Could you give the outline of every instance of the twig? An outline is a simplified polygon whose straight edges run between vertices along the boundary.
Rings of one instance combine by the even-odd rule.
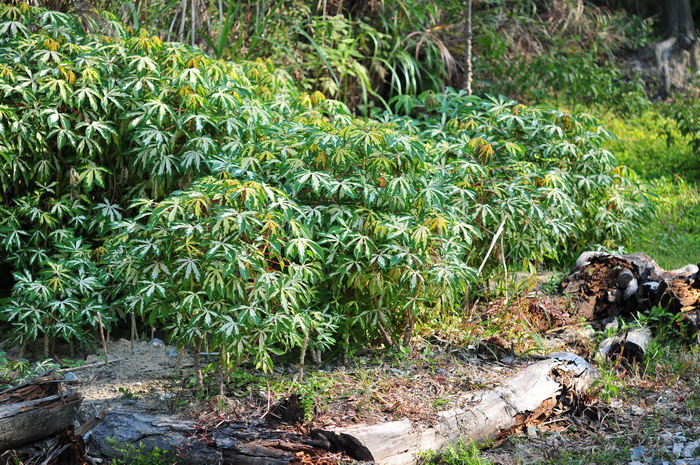
[[[59,448],[47,454],[47,455],[45,459],[41,464],[42,465],[46,465],[53,460],[58,457],[69,447],[70,447],[70,444],[65,444]]]
[[[102,361],[94,363],[80,366],[71,368],[63,368],[55,370],[58,373],[72,372],[91,368],[103,366],[107,366],[108,365],[107,361]],[[111,363],[122,361],[123,359],[119,358],[111,359]]]
[[[477,272],[477,276],[479,276],[492,252],[495,245],[498,239],[502,233],[505,225],[506,217],[504,217],[498,229],[491,242],[488,250]]]
[[[106,366],[109,362],[108,358],[108,354],[107,343],[105,338],[104,329],[103,323],[101,317],[100,312],[97,312],[97,316],[99,328],[100,335],[102,343],[105,360],[104,359],[104,363]]]
[[[473,72],[472,63],[472,0],[467,0],[466,24],[465,27],[466,51],[465,56],[466,66],[465,87],[467,91],[468,95],[472,95],[472,76]]]

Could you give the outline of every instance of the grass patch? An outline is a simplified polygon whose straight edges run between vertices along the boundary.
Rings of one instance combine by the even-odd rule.
[[[653,257],[663,268],[672,269],[700,261],[700,232],[697,228],[700,218],[700,191],[697,184],[700,179],[700,158],[694,153],[690,139],[680,133],[674,120],[661,114],[660,108],[655,107],[630,119],[610,114],[605,115],[603,119],[606,126],[617,137],[607,145],[623,164],[630,168],[648,183],[647,192],[656,212],[651,222],[640,225],[638,231],[629,238],[624,248],[628,252],[641,252]]]
[[[671,180],[663,179],[653,181],[650,185],[650,190],[654,195],[653,199],[656,209],[656,213],[651,223],[640,226],[638,233],[631,236],[626,245],[626,251],[631,252],[642,252],[652,257],[663,267],[667,269],[679,268],[688,264],[696,264],[700,262],[700,232],[697,227],[700,222],[700,192],[697,185],[686,182],[681,178]]]
[[[447,446],[444,450],[438,452],[432,451],[428,451],[418,454],[418,463],[424,464],[445,465],[491,465],[494,463],[482,457],[479,447],[475,443],[467,444],[461,440],[457,444]]]

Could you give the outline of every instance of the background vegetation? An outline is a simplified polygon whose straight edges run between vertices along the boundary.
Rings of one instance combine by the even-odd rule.
[[[304,356],[309,349],[346,352],[368,344],[408,345],[417,323],[459,313],[495,273],[561,264],[583,248],[624,246],[656,255],[666,267],[697,261],[694,218],[698,213],[696,181],[697,104],[691,90],[661,104],[658,83],[643,63],[631,67],[633,53],[654,40],[658,31],[644,9],[625,11],[622,4],[601,7],[578,1],[475,1],[475,97],[461,90],[464,64],[464,9],[461,1],[309,2],[298,1],[246,2],[124,2],[104,4],[50,4],[50,10],[20,2],[0,6],[0,243],[3,267],[0,314],[23,345],[42,337],[47,355],[56,341],[90,344],[100,323],[111,329],[128,320],[164,329],[178,346],[220,351],[223,375],[247,361],[269,371],[276,355]],[[591,113],[598,114],[617,136],[612,136]],[[649,199],[658,206],[654,220]]]

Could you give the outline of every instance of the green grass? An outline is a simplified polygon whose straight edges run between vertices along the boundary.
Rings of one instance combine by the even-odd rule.
[[[654,258],[659,265],[667,269],[674,269],[690,264],[700,263],[700,231],[697,226],[700,222],[700,194],[697,185],[688,183],[680,179],[674,180],[658,180],[650,183],[650,191],[656,196],[653,200],[657,209],[654,219],[651,223],[641,226],[638,232],[629,239],[625,249],[629,252],[642,252]]]
[[[641,252],[653,257],[663,268],[672,269],[700,262],[700,232],[697,227],[700,222],[700,192],[698,185],[700,178],[700,157],[693,151],[689,140],[678,132],[675,121],[662,115],[659,108],[653,108],[637,116],[626,118],[609,114],[603,117],[604,125],[617,136],[608,146],[623,164],[631,168],[648,185],[647,192],[656,209],[655,217],[647,224],[640,225],[639,229],[625,244],[626,252]]]
[[[447,446],[444,450],[439,452],[431,451],[427,451],[419,454],[418,462],[423,464],[444,465],[493,465],[491,461],[481,457],[481,453],[479,448],[475,443],[467,444],[460,440],[457,444]]]

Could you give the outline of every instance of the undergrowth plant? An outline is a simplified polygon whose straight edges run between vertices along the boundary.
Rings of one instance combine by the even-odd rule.
[[[420,453],[418,458],[419,463],[428,465],[432,464],[436,465],[440,464],[449,465],[492,465],[491,461],[485,458],[481,457],[479,448],[475,443],[467,444],[461,440],[454,444],[449,445],[441,451],[428,451]]]
[[[219,353],[223,378],[247,360],[264,370],[271,370],[274,356],[316,350],[345,349],[380,342],[387,346],[408,345],[417,322],[460,310],[466,289],[501,265],[501,257],[531,268],[594,243],[614,245],[647,213],[644,194],[602,146],[608,135],[594,118],[542,107],[527,107],[503,98],[480,98],[452,91],[396,99],[403,116],[385,112],[377,119],[355,118],[343,103],[297,88],[286,73],[264,61],[234,63],[217,60],[184,44],[165,42],[143,30],[136,35],[111,22],[112,36],[86,34],[74,16],[20,5],[0,5],[0,111],[0,243],[3,263],[14,272],[10,298],[0,309],[19,340],[88,340],[99,316],[106,326],[133,315],[153,326],[165,328],[177,346]],[[493,235],[501,235],[500,258],[487,255]]]

